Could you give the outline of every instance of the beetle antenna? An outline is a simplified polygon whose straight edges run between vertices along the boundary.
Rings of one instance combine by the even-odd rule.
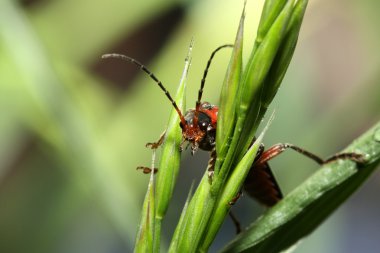
[[[178,106],[174,100],[171,96],[168,90],[164,87],[162,83],[150,70],[146,68],[146,66],[141,63],[133,58],[130,57],[125,55],[113,53],[111,54],[106,54],[102,55],[101,59],[113,58],[120,59],[134,64],[140,68],[143,71],[148,74],[150,78],[156,82],[156,83],[161,89],[165,94],[170,101],[177,112],[180,118],[182,125],[186,126],[186,121],[181,111]]]
[[[205,82],[208,72],[209,68],[214,57],[217,52],[222,49],[228,47],[234,47],[234,45],[232,44],[226,44],[221,46],[220,46],[214,50],[211,54],[206,66],[201,82],[201,84],[200,88],[198,92],[198,98],[196,104],[199,108],[199,104],[200,105],[203,92],[203,87],[204,89]]]
[[[221,46],[220,46],[214,50],[211,54],[206,66],[203,76],[201,80],[201,84],[200,88],[198,92],[198,98],[196,102],[194,124],[197,124],[198,118],[198,114],[200,107],[203,90],[208,72],[209,68],[214,57],[217,52],[222,49],[228,47],[234,47],[234,45],[232,44],[226,44]]]

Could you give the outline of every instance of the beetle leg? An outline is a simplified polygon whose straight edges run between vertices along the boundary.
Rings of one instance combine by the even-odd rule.
[[[236,217],[232,212],[230,209],[229,214],[229,215],[231,219],[235,226],[236,230],[236,234],[242,233],[240,232],[242,231],[241,226],[239,221]]]
[[[148,167],[140,166],[135,169],[137,170],[143,170],[141,171],[145,174],[150,174],[152,171],[152,169]],[[158,168],[154,168],[154,173],[155,175],[158,171]]]
[[[217,158],[216,155],[216,150],[217,149],[213,148],[210,153],[210,160],[209,158],[207,169],[208,173],[208,177],[210,181],[211,184],[212,181],[212,177],[213,179],[215,165],[216,159]]]
[[[158,141],[157,142],[149,143],[146,144],[146,147],[153,149],[157,149],[160,145],[161,146],[164,141],[166,132],[166,129],[160,136]]]
[[[347,152],[349,153],[339,153],[332,156],[328,158],[324,161],[324,164],[340,159],[348,159],[360,164],[361,164],[365,163],[365,159],[363,155],[357,153],[351,152]]]
[[[193,155],[198,151],[199,147],[199,146],[197,142],[193,142],[195,143],[192,143],[191,148],[191,155]]]
[[[339,159],[349,159],[356,162],[360,163],[364,163],[363,157],[362,155],[355,153],[351,152],[345,153],[340,153],[336,154],[325,160],[314,154],[306,150],[292,144],[286,143],[279,143],[269,148],[269,149],[262,153],[261,157],[255,162],[261,164],[262,164],[274,158],[280,154],[287,149],[292,149],[297,152],[313,160],[317,163],[321,165],[338,160]]]
[[[228,205],[232,206],[233,205],[237,202],[238,198],[239,200],[240,198],[243,194],[242,190],[240,189],[239,191],[233,199],[229,201]]]
[[[190,144],[185,138],[183,138],[180,144],[179,149],[181,153],[184,149],[186,149],[187,149]],[[184,148],[185,143],[187,143],[185,148]]]

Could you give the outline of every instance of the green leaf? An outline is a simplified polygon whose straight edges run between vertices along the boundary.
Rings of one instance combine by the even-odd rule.
[[[230,201],[235,198],[241,189],[241,185],[243,185],[245,179],[256,157],[256,154],[262,142],[262,140],[273,119],[274,113],[269,120],[267,124],[260,135],[249,149],[242,159],[238,164],[231,174],[218,201],[217,207],[216,207],[210,220],[206,235],[203,239],[200,249],[202,251],[207,252],[208,249],[216,236],[223,222],[231,207]]]
[[[244,26],[245,14],[245,6],[241,17],[238,30],[236,37],[232,54],[228,67],[222,88],[220,96],[219,108],[218,117],[218,129],[216,135],[216,146],[217,156],[219,160],[223,160],[230,143],[234,125],[236,123],[235,116],[236,98],[242,72],[242,61],[243,39]]]
[[[170,115],[164,139],[158,174],[157,172],[156,195],[156,204],[155,223],[154,252],[159,252],[160,250],[161,227],[162,221],[165,215],[171,199],[172,197],[178,174],[179,173],[181,153],[179,148],[182,140],[182,132],[179,123],[180,120],[177,111],[173,108]],[[185,103],[185,96],[187,76],[191,61],[191,53],[193,45],[193,41],[191,41],[186,59],[184,68],[176,96],[176,102],[179,109],[184,113]]]
[[[241,101],[240,100],[238,111],[238,122],[235,131],[234,138],[238,138],[235,145],[231,147],[237,155],[234,160],[235,163],[240,160],[244,154],[244,151],[247,150],[254,137],[254,134],[264,114],[261,109],[261,105],[260,101],[263,95],[262,89],[265,83],[264,82],[271,68],[279,49],[282,44],[286,34],[286,29],[293,14],[294,0],[289,0],[285,5],[272,24],[263,40],[253,52],[243,74],[243,81],[239,92]],[[270,89],[268,86],[266,89]]]
[[[263,96],[261,100],[261,105],[264,110],[266,110],[273,99],[284,77],[289,65],[293,55],[297,42],[299,33],[301,26],[308,2],[307,0],[298,0],[294,8],[292,16],[288,26],[286,34],[280,47],[276,55],[270,70],[264,82],[264,87]]]
[[[226,157],[223,161],[217,160],[215,171],[219,172],[211,190],[214,195],[218,194],[221,187],[229,175],[231,168],[237,164],[242,158],[252,142],[257,128],[266,111],[261,108],[261,100],[267,96],[263,92],[267,90],[272,91],[279,87],[271,88],[278,83],[264,83],[278,54],[278,50],[282,48],[289,23],[293,18],[295,6],[295,0],[290,0],[284,5],[271,26],[262,42],[252,50],[251,56],[244,71],[241,83],[239,87],[236,105],[237,117],[237,121],[232,139]],[[292,53],[282,52],[287,56],[286,61],[291,61]],[[299,31],[292,30],[297,36]],[[274,79],[280,80],[280,77],[274,77]]]
[[[195,252],[197,248],[203,232],[203,228],[206,227],[210,214],[207,212],[211,212],[215,203],[216,199],[209,196],[211,184],[210,186],[208,175],[206,171],[193,197],[188,205],[187,210],[182,222],[176,227],[175,234],[182,234],[178,241],[172,242],[170,246],[170,252]]]
[[[217,195],[211,194],[210,189],[211,189],[210,180],[206,171],[195,194],[189,204],[186,215],[184,218],[185,222],[178,225],[175,233],[182,233],[182,237],[180,241],[175,243],[172,242],[170,249],[173,251],[187,252],[191,252],[196,250],[204,232],[217,199]],[[244,19],[244,9],[243,11],[235,42],[234,48],[226,75],[220,98],[220,108],[218,114],[218,124],[217,139],[219,139],[216,144],[220,151],[225,149],[228,145],[225,141],[232,132],[234,123],[234,117],[237,91],[240,80],[242,64],[242,51]],[[218,155],[219,161],[223,158],[223,154]],[[225,142],[222,145],[217,144]]]
[[[154,220],[155,208],[154,184],[154,170],[155,150],[153,150],[152,159],[152,170],[147,191],[143,205],[139,227],[136,238],[134,252],[153,252],[154,243],[155,223],[154,225],[155,219]]]
[[[179,147],[182,140],[182,132],[179,126],[179,114],[173,106],[169,119],[168,125],[163,137],[163,143],[159,169],[157,173],[157,185],[155,190],[153,182],[155,154],[156,149],[153,149],[153,155],[151,168],[152,172],[151,177],[142,210],[142,216],[136,239],[135,252],[160,252],[161,224],[166,212],[171,199],[179,170],[180,164],[180,151]],[[193,42],[192,40],[185,61],[185,65],[176,96],[176,104],[181,111],[184,111],[185,103],[186,80],[191,60],[191,54]]]
[[[268,0],[266,1],[265,1],[263,9],[257,34],[257,37],[255,41],[256,44],[260,44],[277,17],[284,7],[284,5],[288,2],[285,0]]]
[[[157,206],[156,219],[162,219],[166,213],[169,203],[171,199],[179,170],[180,164],[180,144],[182,140],[182,132],[179,123],[179,116],[175,109],[173,108],[170,115],[165,135],[165,139],[162,148],[162,152],[159,165],[159,170],[157,174],[157,189],[156,187]],[[186,80],[191,60],[192,41],[185,61],[185,65],[176,96],[176,102],[179,108],[182,112],[185,111],[185,102]]]
[[[290,52],[285,51],[290,48],[282,45],[286,42],[287,32],[292,31],[297,37],[299,30],[289,29],[289,23],[296,18],[293,17],[297,5],[295,0],[290,0],[285,3],[280,10],[274,10],[278,14],[268,13],[262,17],[269,20],[263,21],[267,26],[270,19],[274,22],[267,28],[263,41],[256,44],[252,51],[251,56],[245,69],[241,71],[241,60],[240,51],[242,46],[244,11],[242,16],[236,39],[236,44],[222,91],[221,100],[221,106],[218,112],[221,128],[218,120],[217,141],[216,145],[218,157],[215,166],[215,173],[211,181],[206,171],[188,207],[184,220],[176,229],[176,234],[181,232],[182,236],[175,244],[177,250],[181,252],[193,252],[199,249],[206,237],[207,237],[202,250],[206,250],[214,237],[223,219],[227,212],[228,208],[222,207],[226,202],[223,198],[223,192],[228,184],[228,194],[235,192],[242,187],[249,160],[254,158],[252,148],[249,152],[251,156],[240,163],[249,148],[257,128],[266,110],[261,110],[261,99],[274,97],[261,94],[265,91],[271,92],[279,87],[264,87],[264,85],[275,86],[279,82],[265,82],[269,73],[280,50],[284,50],[280,54],[285,62],[290,62],[294,49]],[[234,182],[228,180],[237,168],[240,179]],[[218,213],[214,221],[210,220],[216,212]],[[281,80],[283,76],[273,78],[277,81]],[[173,242],[170,249],[174,249]],[[219,213],[217,207],[221,208]],[[285,70],[286,66],[280,70]]]
[[[184,228],[185,227],[183,223],[185,222],[185,217],[188,210],[188,206],[193,192],[193,189],[194,183],[193,183],[190,188],[184,207],[182,211],[181,216],[178,222],[178,227],[180,228]],[[175,253],[178,252],[178,244],[180,240],[183,236],[183,229],[182,230],[178,229],[176,229],[174,234],[172,240],[170,247],[169,252]]]
[[[375,169],[380,163],[380,122],[365,133],[346,148],[343,152],[353,152],[362,154],[367,163],[358,166],[355,162],[348,160],[340,160],[325,165],[301,185],[292,192],[255,222],[248,230],[241,234],[226,247],[222,252],[266,252],[264,253],[277,252],[286,249],[313,231],[320,224],[350,196],[366,179]]]

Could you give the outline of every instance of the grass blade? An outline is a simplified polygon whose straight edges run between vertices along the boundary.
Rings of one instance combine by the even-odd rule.
[[[171,199],[180,167],[180,160],[181,156],[179,147],[182,140],[182,132],[179,126],[179,116],[175,109],[173,108],[170,115],[168,124],[165,135],[165,140],[162,148],[162,152],[157,175],[156,192],[156,202],[155,225],[155,252],[159,252],[160,247],[161,229],[162,221],[165,215]],[[176,102],[181,111],[185,111],[185,95],[187,76],[191,61],[191,53],[193,45],[193,41],[191,41],[186,59],[185,60],[185,65],[176,96]]]
[[[238,111],[238,121],[234,136],[237,140],[235,145],[231,147],[232,151],[237,154],[231,162],[235,163],[241,159],[244,154],[244,151],[247,150],[254,137],[254,134],[264,114],[261,109],[261,105],[260,101],[263,97],[262,90],[264,86],[264,82],[269,72],[286,34],[286,30],[293,13],[294,0],[291,0],[286,3],[268,31],[265,37],[256,50],[253,51],[249,62],[248,62],[244,72],[240,92],[239,90],[241,102],[240,100]],[[268,86],[266,89],[270,89]]]
[[[165,140],[162,146],[162,152],[159,167],[159,171],[157,174],[157,187],[156,194],[158,202],[156,216],[157,219],[162,219],[165,214],[172,195],[178,173],[180,162],[180,151],[179,147],[182,140],[182,132],[178,122],[180,121],[176,110],[173,108],[171,112],[165,135]],[[191,59],[192,43],[189,48],[189,51],[185,61],[185,65],[176,96],[176,102],[181,111],[184,111],[185,105],[185,101],[186,79]]]
[[[237,91],[239,86],[240,80],[242,73],[242,61],[243,39],[244,26],[245,14],[245,6],[241,17],[238,30],[236,37],[232,54],[221,91],[220,98],[218,118],[218,130],[216,134],[216,143],[217,156],[219,160],[223,160],[228,149],[230,140],[230,136],[233,132],[233,128],[235,123],[235,107]]]
[[[256,40],[255,44],[260,44],[277,17],[284,7],[287,1],[285,0],[266,0],[264,4],[261,17],[259,26]]]
[[[154,179],[155,157],[155,150],[153,150],[152,155],[152,162],[150,178],[146,195],[145,197],[141,214],[141,219],[138,230],[135,243],[135,247],[134,252],[153,252],[154,243],[155,223],[154,225],[155,219],[154,220],[155,208],[155,204],[154,183]]]
[[[221,195],[217,206],[214,211],[209,223],[210,224],[207,230],[206,234],[200,247],[201,251],[207,252],[207,251],[214,239],[231,207],[229,203],[238,193],[241,189],[241,185],[243,185],[245,179],[254,161],[255,157],[263,138],[273,119],[274,115],[273,113],[272,115],[262,132],[250,148],[236,167],[231,174]]]
[[[293,10],[293,13],[290,20],[285,37],[276,55],[270,70],[264,82],[264,88],[261,106],[265,111],[269,106],[269,105],[273,99],[284,77],[293,55],[297,42],[299,33],[301,26],[308,2],[308,0],[298,0]]]
[[[380,122],[346,148],[343,152],[354,152],[365,155],[366,163],[358,167],[357,164],[349,160],[341,160],[325,165],[301,185],[265,214],[245,232],[240,235],[225,248],[222,252],[263,252],[267,253],[280,251],[288,248],[310,233],[320,224],[350,196],[380,164]]]
[[[290,47],[291,52],[285,52],[289,47],[283,46],[288,31],[295,33],[294,37],[298,37],[299,29],[289,29],[289,23],[294,20],[295,0],[289,0],[284,4],[282,9],[275,10],[276,14],[264,13],[264,19],[274,15],[273,22],[268,28],[264,38],[260,44],[256,43],[246,68],[241,72],[239,51],[242,44],[242,38],[244,15],[243,13],[237,35],[234,53],[230,64],[235,64],[236,68],[228,68],[232,72],[227,74],[227,78],[222,89],[221,106],[219,113],[222,126],[220,131],[218,122],[217,140],[216,144],[218,155],[215,166],[215,173],[211,184],[206,172],[188,207],[187,213],[182,224],[185,228],[177,226],[176,231],[184,231],[181,241],[176,244],[179,252],[195,252],[207,237],[207,242],[202,250],[206,250],[221,223],[227,209],[221,208],[214,229],[208,234],[211,225],[210,220],[216,211],[216,207],[223,204],[220,197],[231,174],[246,153],[254,137],[254,133],[264,115],[265,110],[261,110],[261,99],[268,97],[272,100],[273,96],[263,96],[262,92],[266,90],[269,92],[274,91],[279,87],[264,87],[264,85],[278,85],[277,81],[265,83],[267,77],[281,48],[285,50],[280,53],[286,59],[282,60],[290,62],[294,49]],[[231,193],[242,186],[242,181],[231,183]],[[273,78],[279,82],[283,76]],[[241,77],[236,76],[238,72],[242,73]],[[286,70],[286,66],[282,70]]]
[[[178,222],[178,227],[182,228],[186,227],[182,224],[185,222],[185,216],[188,210],[188,205],[190,201],[193,191],[194,184],[192,184],[189,191],[188,196],[185,203],[184,207],[182,211],[181,216]],[[172,240],[172,245],[171,243],[170,248],[169,252],[175,253],[178,252],[178,243],[180,239],[183,235],[183,230],[176,230],[174,234]]]

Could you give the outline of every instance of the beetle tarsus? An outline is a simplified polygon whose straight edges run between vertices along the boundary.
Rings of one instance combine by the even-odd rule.
[[[199,143],[193,143],[191,147],[191,154],[193,155],[197,152],[199,147],[198,144]]]
[[[233,206],[243,194],[242,190],[239,190],[239,191],[234,198],[229,201],[228,204],[229,206]]]
[[[140,166],[136,168],[136,170],[140,170],[145,174],[150,174],[152,171],[152,169],[148,167]],[[158,168],[154,168],[154,173],[155,175],[158,171]]]
[[[209,171],[207,172],[208,174],[208,178],[210,182],[211,185],[214,175],[214,171]]]
[[[363,164],[366,162],[365,157],[364,155],[352,152],[349,152],[345,153],[339,153],[332,156],[327,159],[322,163],[325,164],[335,161],[339,159],[347,159],[355,162],[359,164]]]
[[[166,130],[160,135],[158,142],[148,143],[145,145],[147,148],[156,149],[163,144],[165,138]]]
[[[236,230],[236,234],[238,234],[242,232],[241,224],[240,223],[236,216],[233,214],[231,210],[229,211],[229,215],[232,221],[235,226]]]

